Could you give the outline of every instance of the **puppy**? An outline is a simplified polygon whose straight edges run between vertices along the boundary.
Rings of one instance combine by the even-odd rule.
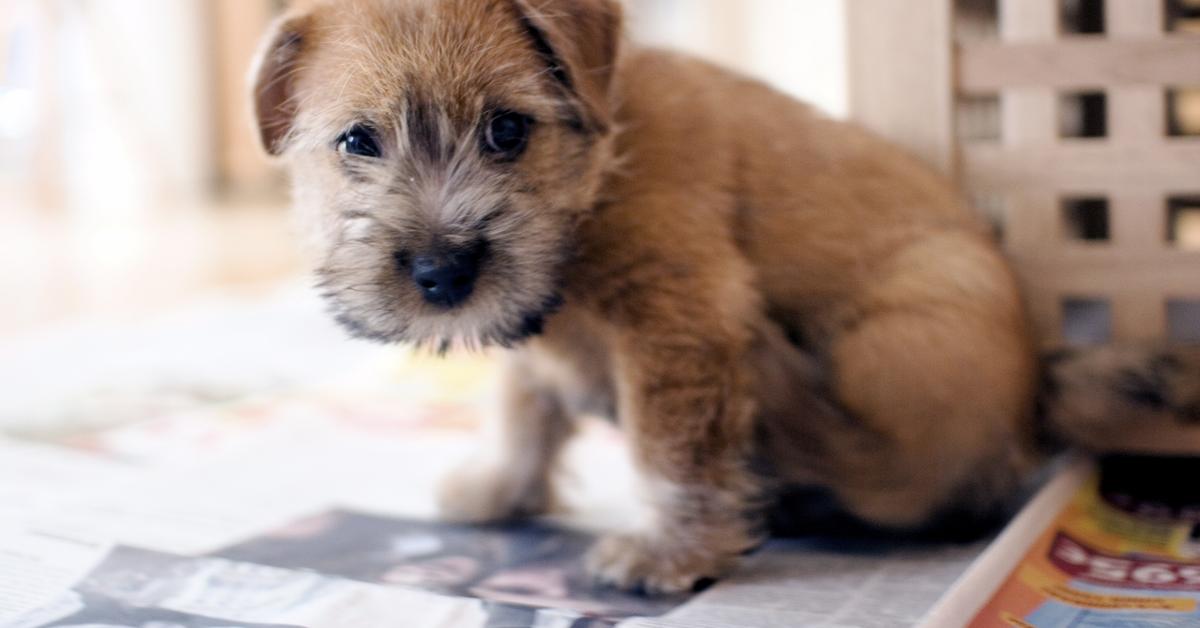
[[[539,514],[552,502],[550,474],[581,413],[612,416],[626,432],[653,517],[640,531],[603,538],[587,558],[594,575],[615,586],[663,592],[682,591],[724,570],[761,539],[774,496],[791,486],[821,487],[856,519],[885,528],[915,531],[951,513],[984,515],[1002,507],[1039,456],[1039,437],[1092,435],[1095,449],[1111,447],[1142,420],[1161,428],[1145,440],[1196,448],[1196,430],[1179,419],[1198,415],[1197,360],[1190,354],[1073,355],[1060,358],[1044,378],[1014,275],[984,228],[950,185],[908,155],[854,127],[825,118],[771,88],[700,61],[623,42],[620,6],[612,0],[328,0],[296,4],[269,35],[256,71],[254,101],[263,145],[290,167],[296,205],[318,254],[320,285],[338,320],[356,336],[389,343],[509,348],[505,410],[491,454],[449,480],[441,500],[448,517],[484,522]]]

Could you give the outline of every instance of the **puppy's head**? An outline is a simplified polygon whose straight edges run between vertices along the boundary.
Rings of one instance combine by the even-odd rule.
[[[303,3],[278,22],[264,45],[254,79],[254,105],[262,140],[268,152],[283,157],[291,170],[296,205],[316,250],[320,283],[339,320],[357,335],[388,342],[510,344],[539,331],[543,318],[558,305],[562,268],[572,252],[575,227],[593,206],[612,152],[611,80],[619,42],[620,10],[615,0],[320,0]]]

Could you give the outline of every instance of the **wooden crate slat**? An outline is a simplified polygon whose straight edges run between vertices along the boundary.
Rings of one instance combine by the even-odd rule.
[[[1053,191],[1028,189],[1011,190],[1009,206],[1006,218],[1005,243],[1009,252],[1037,252],[1053,246],[1060,241],[1060,229],[1056,215],[1044,209],[1056,203],[1056,197]]]
[[[1110,245],[1116,254],[1128,257],[1149,254],[1151,259],[1162,259],[1161,253],[1169,245],[1166,241],[1166,200],[1161,192],[1146,190],[1122,190],[1107,196],[1110,200],[1112,241]],[[1200,256],[1178,256],[1168,253],[1167,262],[1194,263],[1200,261]]]
[[[1148,342],[1161,337],[1167,323],[1166,312],[1166,303],[1159,291],[1144,288],[1139,290],[1132,290],[1119,294],[1112,300],[1113,310],[1113,336],[1116,341],[1132,343]]]
[[[1085,267],[1073,268],[1054,263],[1035,264],[1025,263],[1019,265],[1019,276],[1026,289],[1028,303],[1043,340],[1050,344],[1062,342],[1063,306],[1068,299],[1098,299],[1108,302],[1112,310],[1113,340],[1120,342],[1141,342],[1162,338],[1166,325],[1166,313],[1168,298],[1200,298],[1200,285],[1195,280],[1195,265],[1161,274],[1122,267],[1103,269]]]
[[[1031,89],[1014,89],[1006,91],[1001,98],[1001,120],[1003,145],[1012,148],[1028,145],[1040,146],[1052,144],[1056,141],[1058,130],[1058,105],[1055,95],[1048,90],[1037,88]]]
[[[1098,256],[1089,260],[1072,259],[1067,255],[1034,254],[1029,256],[1013,252],[1012,257],[1018,264],[1021,274],[1034,278],[1039,285],[1066,293],[1076,290],[1080,294],[1108,294],[1150,288],[1160,293],[1184,297],[1200,296],[1200,276],[1196,273],[1200,258],[1196,253],[1176,255],[1165,254],[1161,257],[1147,256]]]
[[[957,67],[958,88],[965,93],[993,93],[1007,88],[1040,86],[1056,89],[1085,89],[1117,84],[1200,85],[1200,37],[1183,35],[1141,40],[1112,40],[1099,37],[1080,37],[1049,43],[1012,44],[999,42],[980,42],[960,46]]]
[[[1097,244],[1068,243],[1055,250],[1036,249],[1027,253],[1013,252],[1010,257],[1025,265],[1043,267],[1060,267],[1070,272],[1104,271],[1104,273],[1145,272],[1156,275],[1163,273],[1168,277],[1188,279],[1200,290],[1200,276],[1196,275],[1196,264],[1200,264],[1200,253],[1161,247],[1156,251],[1146,249],[1134,250]]]
[[[1059,31],[1058,12],[1058,2],[1047,0],[1001,0],[1000,9],[1000,34],[1003,39],[1010,42],[1033,41],[1046,41],[1053,40]]]
[[[1150,36],[1156,36],[1162,33],[1165,25],[1165,2],[1161,0],[1106,0],[1104,8],[1108,36],[1116,38]]]
[[[1158,144],[1166,141],[1167,131],[1166,94],[1162,88],[1155,86],[1137,86],[1124,86],[1108,91],[1109,125],[1109,134],[1114,141],[1124,145],[1147,144]]]
[[[951,0],[930,0],[919,2],[897,2],[893,0],[855,0],[846,6],[849,25],[850,109],[856,121],[906,147],[946,174],[953,175],[955,168],[955,148],[953,67],[953,47],[949,37],[952,15]]]
[[[1035,320],[1042,340],[1052,346],[1063,341],[1063,307],[1068,299],[1098,299],[1109,303],[1112,315],[1112,340],[1119,342],[1143,342],[1162,338],[1166,324],[1166,307],[1169,298],[1200,298],[1200,285],[1188,285],[1175,275],[1159,276],[1118,268],[1117,274],[1106,276],[1102,271],[1092,268],[1072,268],[1053,263],[1040,265],[1025,263],[1018,266],[1018,273],[1027,295],[1027,304]],[[1188,270],[1194,276],[1194,265]]]
[[[1038,146],[1028,146],[1015,151],[1002,146],[981,144],[964,146],[961,151],[960,171],[964,179],[973,187],[992,190],[1018,189],[1036,187],[1053,189],[1068,188],[1096,188],[1157,189],[1177,191],[1200,190],[1200,141],[1178,140],[1163,144],[1139,146],[1121,146],[1105,141],[1082,140],[1075,142]]]

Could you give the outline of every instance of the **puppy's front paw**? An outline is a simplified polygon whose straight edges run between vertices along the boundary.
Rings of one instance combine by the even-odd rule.
[[[587,557],[588,571],[601,583],[626,590],[640,590],[650,594],[669,594],[690,591],[703,581],[719,577],[733,565],[736,555],[727,555],[700,547],[690,547],[668,540],[637,535],[613,535],[602,538],[590,551]]]
[[[498,464],[473,464],[461,467],[444,479],[441,484],[438,497],[439,512],[444,519],[465,523],[483,523],[504,521],[524,518],[544,513],[549,509],[551,501],[550,490],[546,478],[532,479],[521,477],[511,469]]]

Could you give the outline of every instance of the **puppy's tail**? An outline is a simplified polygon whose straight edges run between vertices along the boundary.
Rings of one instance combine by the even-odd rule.
[[[1130,452],[1183,455],[1200,455],[1200,346],[1160,348],[1119,347],[1063,351],[1046,358],[1040,400],[1040,423],[1047,445],[1052,447],[1073,446],[1097,453]]]

